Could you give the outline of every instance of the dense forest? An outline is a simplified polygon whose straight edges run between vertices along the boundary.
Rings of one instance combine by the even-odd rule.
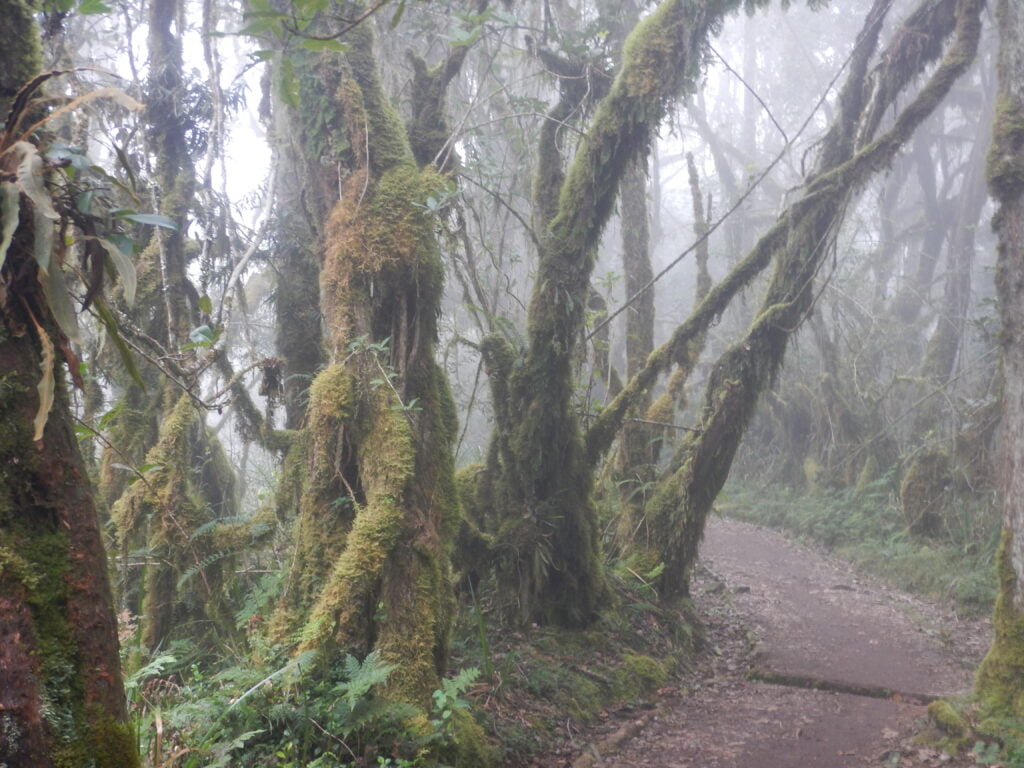
[[[1024,748],[1024,250],[1024,8],[1014,0],[620,0],[381,0],[363,3],[322,0],[0,0],[0,667],[0,766],[11,768],[166,766],[519,765],[551,746],[541,716],[508,717],[526,697],[585,725],[605,703],[649,695],[701,651],[702,619],[692,600],[702,538],[714,513],[742,517],[815,540],[899,585],[993,617],[994,637],[970,698],[930,710],[1024,765]],[[575,675],[580,691],[559,699],[570,680],[528,665],[544,646],[604,661]]]

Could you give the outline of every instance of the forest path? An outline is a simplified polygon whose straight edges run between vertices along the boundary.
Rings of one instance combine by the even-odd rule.
[[[856,574],[847,564],[794,543],[773,532],[744,523],[717,519],[710,522],[701,555],[704,568],[694,581],[694,593],[714,644],[708,668],[692,694],[664,704],[641,732],[618,753],[592,764],[620,768],[850,768],[854,766],[960,765],[934,751],[909,744],[915,721],[925,716],[924,697],[907,696],[891,700],[747,680],[750,669],[769,675],[826,680],[848,691],[850,686],[895,690],[916,695],[948,694],[969,689],[974,668],[988,644],[988,622],[961,620],[944,609]]]

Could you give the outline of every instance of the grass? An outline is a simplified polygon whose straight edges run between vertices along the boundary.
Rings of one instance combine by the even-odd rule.
[[[894,586],[916,594],[953,602],[961,612],[974,615],[991,612],[996,592],[994,557],[999,534],[999,519],[984,499],[951,498],[943,515],[943,531],[929,540],[909,534],[896,500],[893,483],[886,477],[858,490],[850,489],[818,493],[799,492],[781,487],[760,487],[739,483],[729,486],[719,499],[718,510],[726,516],[770,527],[800,540],[821,545],[865,571],[878,576]]]

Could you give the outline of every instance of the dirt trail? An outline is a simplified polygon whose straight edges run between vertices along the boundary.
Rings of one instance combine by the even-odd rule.
[[[694,581],[694,594],[707,620],[715,652],[694,691],[662,706],[646,727],[617,754],[597,761],[595,765],[619,768],[841,768],[876,765],[892,766],[957,765],[933,750],[911,746],[909,737],[925,710],[920,700],[892,700],[748,681],[745,676],[752,668],[776,675],[824,680],[844,686],[893,689],[912,694],[948,694],[969,688],[973,669],[988,643],[987,622],[962,622],[947,611],[857,575],[845,564],[788,541],[773,532],[739,522],[713,520],[702,549],[703,571]]]

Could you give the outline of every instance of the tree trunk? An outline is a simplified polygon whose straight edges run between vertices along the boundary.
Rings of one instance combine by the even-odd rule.
[[[573,360],[582,329],[596,246],[611,213],[627,165],[645,150],[669,100],[695,87],[705,41],[723,17],[741,3],[732,1],[696,5],[678,0],[667,0],[635,27],[625,46],[622,66],[606,97],[600,101],[570,167],[555,190],[552,183],[540,183],[536,201],[558,201],[549,213],[542,211],[537,273],[529,307],[528,342],[523,359],[509,369],[506,381],[494,381],[503,367],[498,360],[488,361],[495,395],[503,391],[509,402],[494,409],[512,417],[503,423],[498,417],[494,439],[500,449],[489,452],[498,464],[488,467],[504,521],[498,544],[499,580],[514,597],[516,621],[577,626],[590,622],[609,596],[601,571],[597,524],[591,500],[593,458],[602,452],[586,449],[573,405]],[[540,158],[539,175],[550,173],[554,166],[548,152]],[[622,420],[606,435],[609,445]]]
[[[347,52],[323,54],[299,72],[301,87],[315,93],[325,129],[316,134],[301,112],[290,112],[322,151],[329,151],[346,177],[322,231],[324,252],[320,275],[320,307],[324,317],[327,367],[315,377],[310,390],[306,427],[293,448],[304,458],[298,501],[294,556],[285,599],[276,621],[281,631],[301,626],[301,649],[341,649],[362,656],[373,650],[396,669],[388,683],[391,697],[425,706],[445,669],[452,609],[449,552],[458,515],[452,451],[458,425],[446,378],[435,360],[438,315],[443,289],[443,268],[426,199],[444,188],[444,177],[431,167],[418,167],[407,134],[380,85],[370,26],[362,24],[346,35]]]
[[[1000,498],[1003,516],[1003,534],[998,556],[999,591],[995,610],[993,643],[978,673],[976,688],[986,713],[997,725],[1000,720],[1024,717],[1024,10],[1019,2],[1000,0],[997,13],[1000,42],[998,65],[999,86],[987,172],[989,189],[999,205],[993,224],[999,241],[996,282],[1002,325],[1001,341],[1004,380],[1001,460],[999,468]]]
[[[139,764],[128,718],[119,664],[117,631],[102,539],[89,479],[74,434],[64,378],[61,332],[57,329],[40,283],[34,243],[33,206],[24,204],[0,277],[0,595],[0,762],[11,768],[48,768],[69,765],[93,765],[99,768],[130,768]],[[30,10],[19,0],[0,0],[0,15],[9,25],[8,43],[0,49],[0,110],[6,114],[19,83],[9,79],[35,74],[40,68],[36,30]],[[52,391],[53,401],[39,441],[32,430],[47,391]],[[7,178],[15,170],[8,161],[2,167],[4,194],[17,189]],[[40,226],[54,226],[42,216]],[[52,261],[49,269],[62,269]]]

